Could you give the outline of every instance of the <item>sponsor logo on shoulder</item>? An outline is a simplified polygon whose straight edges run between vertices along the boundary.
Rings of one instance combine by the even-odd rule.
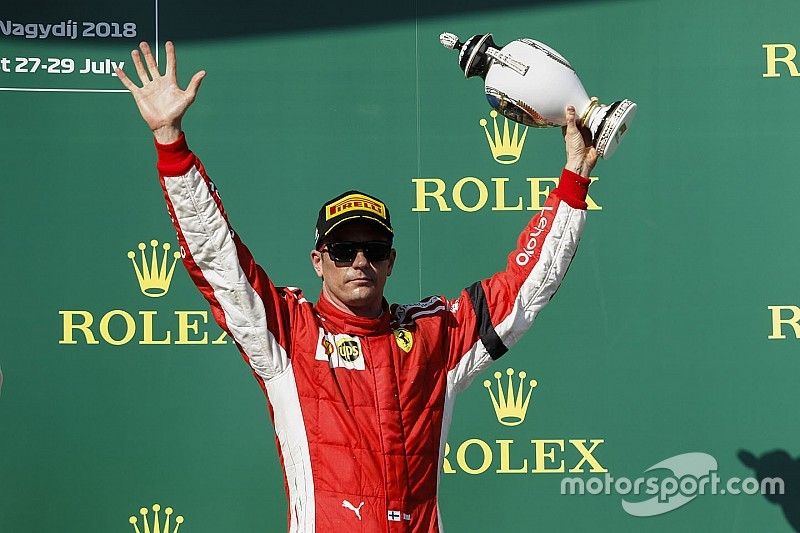
[[[450,304],[450,305],[449,309],[452,314],[456,314],[458,312],[460,305],[460,303],[458,299],[454,299]]]
[[[398,328],[412,324],[418,319],[427,316],[434,315],[442,310],[446,309],[446,302],[441,300],[438,296],[430,296],[414,304],[394,305],[392,308],[392,326]]]

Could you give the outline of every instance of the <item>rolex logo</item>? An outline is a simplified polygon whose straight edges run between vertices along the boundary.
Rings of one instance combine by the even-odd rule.
[[[142,507],[139,512],[142,517],[142,523],[143,529],[139,530],[138,519],[135,515],[129,518],[129,522],[133,527],[136,533],[178,533],[180,525],[184,522],[184,518],[180,515],[176,516],[174,529],[170,531],[170,520],[174,510],[168,506],[164,511],[165,515],[163,524],[159,518],[159,512],[161,508],[160,504],[155,504],[151,507],[154,513],[152,524],[148,518],[148,508]]]
[[[537,384],[536,380],[530,380],[527,395],[523,398],[525,384],[526,372],[521,370],[518,374],[519,378],[519,385],[515,389],[513,380],[514,370],[509,367],[506,371],[508,378],[505,391],[501,382],[501,372],[494,372],[497,388],[497,394],[492,389],[492,384],[490,380],[485,380],[483,384],[488,391],[491,398],[498,421],[502,424],[508,426],[515,426],[520,424],[524,421],[533,389]]]
[[[489,113],[493,121],[493,136],[487,128],[487,120],[482,118],[479,123],[483,128],[493,157],[495,161],[501,164],[513,164],[519,160],[524,144],[528,129],[525,125],[521,137],[519,135],[519,124],[515,122],[512,135],[509,130],[509,121],[505,116],[503,120],[502,133],[498,126],[497,119],[498,112],[493,110]]]
[[[157,247],[159,243],[154,239],[150,241],[151,247],[149,261],[146,255],[146,245],[142,241],[138,246],[140,253],[140,264],[136,260],[136,255],[135,251],[129,251],[127,255],[132,261],[141,291],[145,295],[151,297],[161,297],[168,292],[176,263],[181,254],[177,251],[172,254],[172,260],[168,267],[168,253],[171,247],[170,243],[162,243],[163,252],[159,263]]]

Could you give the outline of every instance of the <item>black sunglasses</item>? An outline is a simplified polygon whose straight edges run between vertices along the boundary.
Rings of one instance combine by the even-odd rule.
[[[349,241],[335,242],[327,243],[321,251],[328,252],[331,259],[335,262],[348,263],[352,263],[355,259],[359,250],[361,250],[368,261],[373,262],[385,261],[389,258],[391,251],[391,243],[384,241],[365,241],[361,242]]]

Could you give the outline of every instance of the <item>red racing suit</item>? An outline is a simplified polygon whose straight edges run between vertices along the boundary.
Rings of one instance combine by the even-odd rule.
[[[307,301],[299,289],[275,286],[230,226],[217,189],[182,137],[171,145],[157,145],[159,178],[178,238],[183,261],[191,277],[210,305],[215,319],[235,343],[267,397],[285,478],[289,532],[442,532],[437,503],[439,474],[456,395],[479,373],[516,343],[557,289],[575,253],[585,220],[586,196],[589,180],[564,169],[558,186],[549,194],[545,209],[533,217],[522,232],[504,270],[463,290],[456,300],[435,296],[410,305],[386,305],[380,318],[370,319],[345,314],[321,296],[316,304]]]

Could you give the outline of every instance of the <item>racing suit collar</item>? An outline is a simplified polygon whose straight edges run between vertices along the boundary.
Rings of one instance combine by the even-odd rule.
[[[346,313],[334,306],[321,291],[315,308],[317,313],[323,320],[325,329],[334,333],[344,333],[359,336],[381,335],[390,331],[390,314],[388,302],[384,298],[382,302],[382,314],[376,318],[367,318]]]

